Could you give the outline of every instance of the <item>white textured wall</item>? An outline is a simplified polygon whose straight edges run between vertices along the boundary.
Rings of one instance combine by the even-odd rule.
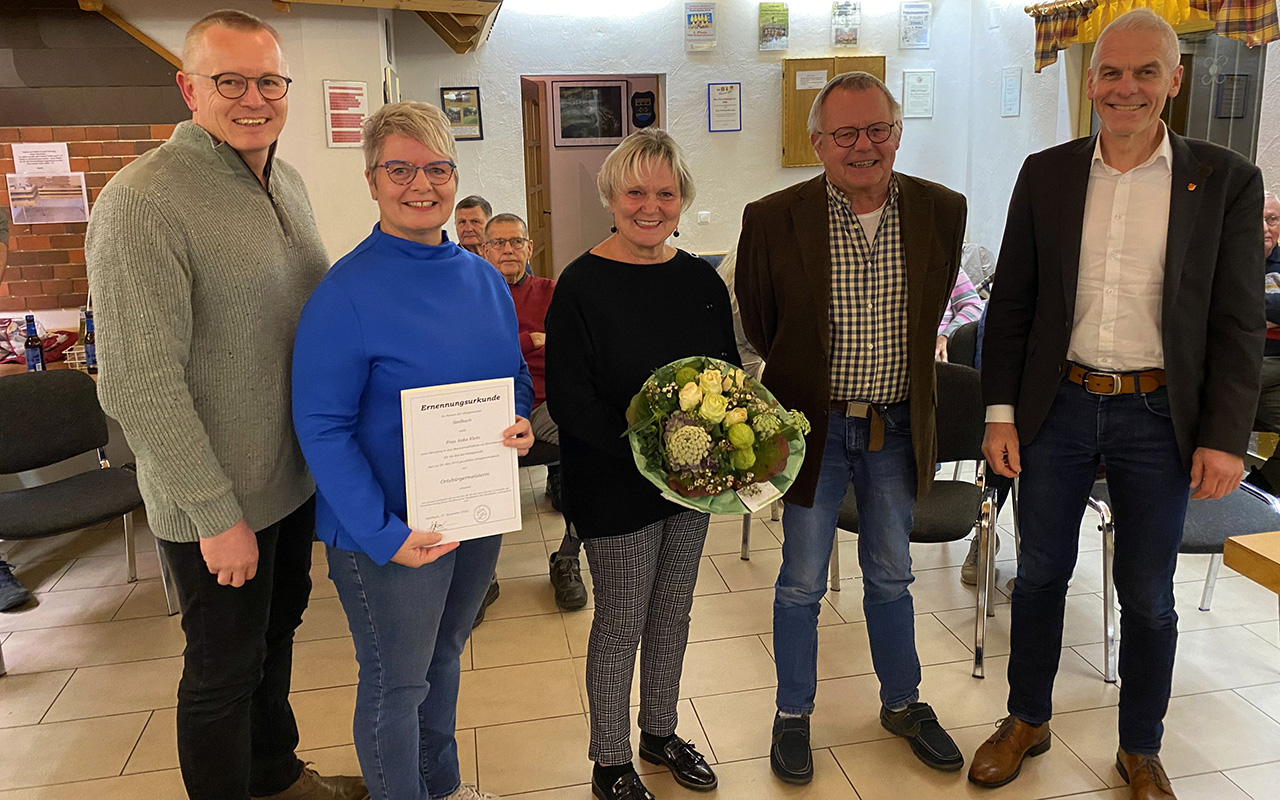
[[[289,95],[289,118],[280,141],[278,155],[297,168],[305,179],[322,237],[333,260],[346,253],[366,235],[377,218],[376,206],[369,197],[359,149],[334,149],[326,148],[322,80],[357,80],[369,83],[371,112],[381,105],[382,84],[377,11],[299,4],[288,14],[275,13],[263,0],[112,0],[111,4],[126,20],[174,52],[180,54],[184,33],[193,22],[209,12],[229,6],[263,17],[280,31],[293,82]]]
[[[1280,42],[1268,44],[1267,57],[1267,68],[1264,73],[1264,88],[1259,131],[1256,161],[1261,168],[1266,185],[1271,191],[1280,193]]]

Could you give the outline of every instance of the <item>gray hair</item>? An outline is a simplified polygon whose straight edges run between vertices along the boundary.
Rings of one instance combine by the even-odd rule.
[[[367,170],[372,170],[377,166],[386,139],[395,133],[415,141],[455,162],[457,158],[457,151],[450,123],[446,115],[437,107],[428,103],[407,101],[384,105],[362,123],[362,147]]]
[[[257,16],[233,9],[223,9],[210,13],[193,24],[185,34],[182,52],[182,62],[184,71],[194,68],[202,49],[205,30],[218,26],[246,33],[265,31],[270,34],[279,46],[281,45],[280,35],[275,28]],[[282,46],[282,66],[284,66]]]
[[[479,208],[484,214],[486,219],[493,216],[493,210],[491,205],[484,197],[477,195],[470,195],[457,202],[455,208],[455,212],[472,208]]]
[[[901,105],[882,80],[867,72],[854,71],[836,75],[823,87],[813,101],[808,118],[808,133],[813,134],[820,132],[820,115],[828,95],[837,89],[848,91],[878,90],[885,96],[892,113],[894,123],[901,125],[903,117]]]
[[[1090,71],[1097,70],[1103,43],[1112,33],[1125,31],[1150,33],[1163,38],[1164,62],[1167,69],[1171,72],[1180,64],[1180,49],[1177,33],[1169,23],[1148,8],[1136,8],[1118,17],[1102,31],[1095,44],[1090,64]]]
[[[676,178],[682,204],[682,212],[692,205],[695,194],[694,183],[681,149],[675,141],[666,131],[655,128],[645,128],[626,137],[606,158],[597,177],[597,187],[602,203],[607,209],[611,200],[625,188],[636,184],[655,162],[665,164]]]
[[[526,238],[528,234],[528,227],[523,218],[513,213],[501,213],[490,218],[483,229],[487,238],[490,227],[496,223],[518,223],[521,227]]]

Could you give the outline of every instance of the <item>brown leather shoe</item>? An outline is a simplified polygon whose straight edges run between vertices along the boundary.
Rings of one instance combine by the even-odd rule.
[[[1130,786],[1133,800],[1176,800],[1172,787],[1158,755],[1140,755],[1130,754],[1119,748],[1117,753],[1116,764],[1117,771]]]
[[[1019,774],[1024,758],[1040,755],[1048,750],[1051,744],[1050,729],[1047,723],[1037,726],[1033,726],[1011,715],[1002,720],[997,731],[979,747],[972,760],[968,776],[970,782],[988,788],[1000,787],[1014,780]]]
[[[369,800],[370,795],[362,778],[349,776],[321,776],[307,764],[296,782],[283,792],[257,799],[261,800]]]

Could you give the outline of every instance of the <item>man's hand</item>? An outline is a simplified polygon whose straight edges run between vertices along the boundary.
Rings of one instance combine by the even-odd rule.
[[[217,575],[218,584],[239,588],[256,575],[259,554],[256,535],[242,518],[229,529],[212,537],[203,538],[199,541],[201,552],[210,573]]]
[[[1009,423],[987,422],[982,449],[987,462],[999,475],[1010,478],[1015,478],[1021,473],[1019,443],[1016,425]]]
[[[944,335],[938,335],[935,348],[935,360],[942,362],[948,362],[948,337]]]
[[[459,542],[451,542],[439,544],[442,538],[440,533],[433,531],[427,532],[411,531],[408,537],[396,553],[392,556],[391,561],[415,569],[432,562],[458,547]]]
[[[1206,448],[1197,448],[1193,453],[1190,488],[1194,491],[1191,499],[1220,499],[1238,488],[1244,474],[1242,458],[1227,452]]]
[[[544,346],[546,341],[546,336],[545,332],[531,332],[530,335],[534,348],[540,348]]]
[[[503,431],[503,445],[516,448],[520,456],[527,455],[534,443],[534,438],[530,422],[525,418],[517,416],[514,425]]]

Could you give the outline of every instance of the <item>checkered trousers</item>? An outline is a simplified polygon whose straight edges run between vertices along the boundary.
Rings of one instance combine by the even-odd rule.
[[[831,267],[830,315],[831,365],[831,400],[859,400],[886,405],[907,400],[909,387],[907,279],[898,203],[898,184],[896,176],[891,181],[888,197],[874,242],[870,244],[847,198],[828,181],[828,197]]]
[[[584,539],[592,579],[595,607],[588,647],[586,679],[591,721],[589,759],[609,766],[631,762],[629,707],[637,647],[641,642],[639,727],[643,731],[660,737],[675,733],[677,718],[676,708],[699,562],[708,529],[709,515],[689,510],[625,535]]]

